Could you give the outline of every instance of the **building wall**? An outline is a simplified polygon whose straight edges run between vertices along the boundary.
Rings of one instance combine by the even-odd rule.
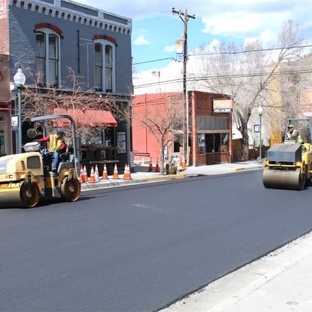
[[[213,113],[213,99],[224,99],[224,95],[207,93],[208,92],[190,91],[188,92],[189,106],[189,114],[190,134],[191,138],[189,164],[197,166],[215,163],[230,162],[232,161],[232,117],[230,113]],[[179,95],[181,106],[181,112],[183,109],[182,93],[160,93],[158,94],[148,94],[135,96],[133,100],[133,145],[135,154],[142,155],[145,153],[149,153],[155,163],[155,159],[160,158],[160,145],[152,134],[148,131],[147,127],[143,126],[138,120],[138,115],[149,107],[156,102],[162,102],[165,108],[167,97]],[[227,124],[223,132],[228,130],[229,143],[227,152],[220,152],[206,153],[202,154],[198,153],[198,144],[197,135],[202,132],[198,131],[197,118],[202,117],[227,118]],[[170,137],[171,141],[169,145],[169,153],[173,153],[173,137]],[[216,130],[208,130],[204,133],[216,133]],[[137,160],[141,157],[145,156],[138,156]]]
[[[220,99],[226,99],[225,95],[219,94],[209,93],[197,91],[193,91],[188,95],[191,100],[192,110],[192,131],[193,135],[191,154],[190,159],[191,159],[190,163],[195,166],[211,164],[216,163],[232,162],[233,157],[232,148],[232,117],[231,113],[216,113],[213,109],[213,100]],[[215,151],[211,152],[201,153],[199,151],[198,141],[197,136],[200,134],[210,134],[224,133],[228,133],[228,146],[226,152]],[[217,118],[227,119],[226,129],[215,130],[211,128],[203,131],[200,131],[197,123],[198,117]]]
[[[10,8],[9,12],[10,22],[10,48],[11,66],[14,74],[15,67],[19,65],[24,68],[30,71],[35,71],[36,61],[36,44],[34,30],[36,24],[43,23],[57,26],[62,31],[61,38],[61,78],[63,84],[70,87],[71,83],[69,77],[69,68],[82,77],[87,88],[92,88],[94,85],[94,45],[93,40],[96,35],[101,35],[111,37],[116,43],[116,94],[123,95],[131,95],[132,81],[131,36],[132,26],[132,21],[128,18],[122,17],[93,8],[87,7],[73,2],[54,0],[48,2],[44,1],[25,1],[17,0],[15,1],[10,1]],[[78,64],[78,43],[80,43],[80,64]],[[32,83],[29,77],[26,83]]]
[[[312,90],[303,90],[300,95],[300,107],[299,107],[301,111],[302,111],[305,116],[310,117],[312,114]]]
[[[132,123],[133,137],[133,149],[136,160],[143,158],[148,158],[147,153],[152,159],[153,163],[156,163],[157,159],[159,160],[161,155],[160,144],[155,137],[161,138],[159,136],[159,131],[154,136],[145,124],[144,126],[144,122],[147,122],[147,118],[157,118],[157,115],[159,115],[166,111],[166,106],[174,100],[172,97],[176,93],[159,93],[157,94],[151,94],[139,95],[134,97],[132,103],[132,109],[133,119]],[[170,141],[168,145],[171,149],[173,142],[172,143],[173,137],[168,138]],[[155,123],[161,126],[162,124],[161,120],[157,121],[155,119]]]
[[[60,36],[60,81],[59,90],[72,90],[72,83],[70,75],[70,70],[79,77],[79,83],[86,91],[94,88],[95,64],[95,55],[94,44],[96,39],[103,39],[111,42],[115,50],[115,91],[110,93],[111,97],[116,97],[120,103],[131,106],[132,86],[132,62],[131,43],[132,23],[131,19],[71,1],[61,0],[8,0],[6,7],[9,14],[9,44],[10,66],[10,81],[12,81],[18,67],[21,67],[26,76],[26,85],[30,86],[35,85],[36,81],[35,75],[37,74],[36,49],[37,49],[35,31],[40,25],[57,32]],[[120,121],[114,130],[116,143],[118,133],[126,133],[127,152],[118,154],[117,158],[121,167],[126,163],[130,163],[130,156],[132,149],[131,128],[129,123]]]

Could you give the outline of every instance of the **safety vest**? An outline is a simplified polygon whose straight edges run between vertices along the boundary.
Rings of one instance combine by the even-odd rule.
[[[298,130],[294,130],[293,133],[287,133],[287,139],[289,140],[293,140],[297,143],[301,144],[303,142],[299,131]]]
[[[50,135],[49,146],[49,152],[54,152],[60,147],[63,142],[63,140],[59,138],[56,141],[56,134],[52,134],[54,135]]]

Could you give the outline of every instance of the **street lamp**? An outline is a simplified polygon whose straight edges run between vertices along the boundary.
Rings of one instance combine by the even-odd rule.
[[[21,119],[22,121],[21,115],[22,117],[21,104],[22,104],[21,91],[22,88],[25,83],[26,78],[21,68],[18,68],[17,73],[14,75],[13,79],[15,84],[17,88],[18,111],[18,153],[22,153],[22,126]]]
[[[259,140],[260,138],[259,147],[259,160],[261,163],[262,157],[262,119],[263,109],[261,105],[258,107],[259,121]]]

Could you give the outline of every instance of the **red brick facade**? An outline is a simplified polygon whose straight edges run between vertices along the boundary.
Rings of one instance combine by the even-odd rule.
[[[8,9],[8,0],[0,0],[0,49],[0,54],[9,55],[9,28]]]
[[[138,157],[151,156],[155,164],[156,159],[160,159],[161,152],[160,148],[161,144],[156,140],[160,138],[158,134],[153,135],[146,125],[143,125],[148,118],[155,119],[155,123],[161,126],[165,125],[166,121],[166,114],[168,106],[174,103],[180,105],[182,111],[182,97],[180,93],[163,93],[159,94],[148,94],[136,96],[133,100],[132,107],[133,121],[132,126],[133,146],[134,156],[139,155]],[[172,145],[173,137],[165,139],[170,140],[168,145]],[[163,117],[164,122],[161,121]]]
[[[189,101],[189,127],[191,140],[190,147],[189,164],[197,166],[213,163],[232,162],[232,117],[230,113],[217,113],[213,112],[213,99],[225,99],[224,95],[193,91],[189,91],[188,95]],[[162,103],[164,108],[168,103],[167,100],[171,95],[179,96],[181,111],[183,110],[183,101],[181,93],[163,93],[161,94],[150,94],[135,96],[133,100],[133,147],[134,155],[138,155],[137,160],[145,155],[149,154],[153,158],[153,163],[160,158],[160,144],[150,132],[147,127],[142,124],[137,117],[142,111],[150,109],[155,102]],[[199,133],[209,133],[213,134],[218,132],[218,130],[199,130],[197,122],[198,117],[209,118],[216,120],[221,119],[225,125],[219,132],[227,133],[229,138],[226,151],[220,150],[204,153],[199,153],[198,140]],[[171,136],[169,144],[169,155],[178,150],[174,150],[173,138]]]

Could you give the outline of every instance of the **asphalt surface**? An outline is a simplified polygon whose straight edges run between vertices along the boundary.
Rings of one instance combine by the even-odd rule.
[[[310,206],[310,195],[308,191],[298,192],[264,189],[261,182],[261,170],[215,177],[214,173],[203,177],[193,173],[192,178],[140,185],[134,184],[124,188],[102,189],[85,192],[77,203],[48,205],[29,210],[12,209],[0,210],[0,225],[3,232],[0,239],[1,275],[0,296],[1,310],[8,311],[156,311],[201,288],[215,280],[260,257],[311,230],[312,216]]]

